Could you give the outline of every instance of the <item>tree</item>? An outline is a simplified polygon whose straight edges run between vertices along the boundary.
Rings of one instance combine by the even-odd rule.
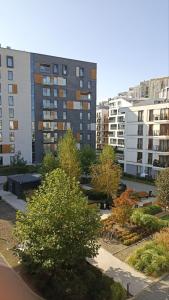
[[[14,166],[25,166],[27,163],[27,161],[25,161],[21,154],[21,151],[19,151],[14,155],[13,160],[11,165]]]
[[[121,169],[119,165],[114,163],[114,161],[115,157],[114,152],[111,146],[106,145],[103,149],[102,153],[101,153],[99,158],[99,162],[91,167],[92,183],[96,191],[103,192],[107,194],[108,198],[110,198],[115,197],[117,192],[120,180],[121,174]]]
[[[95,150],[88,145],[84,146],[80,151],[80,158],[82,170],[86,175],[90,174],[90,169],[92,164],[96,162],[96,154]]]
[[[81,172],[79,156],[78,150],[76,144],[76,142],[73,136],[71,129],[68,129],[64,137],[59,141],[58,148],[58,156],[59,164],[60,168],[64,170],[66,174],[70,177],[74,177],[77,179],[79,179]]]
[[[120,195],[121,196],[117,198],[113,201],[115,206],[112,210],[112,216],[114,221],[122,225],[123,227],[128,221],[129,223],[130,219],[133,209],[134,204],[138,203],[133,199],[131,197],[133,191],[128,189]]]
[[[72,268],[83,261],[87,257],[91,258],[97,254],[98,248],[97,238],[99,237],[100,227],[100,217],[96,209],[89,207],[86,199],[80,189],[78,184],[75,179],[66,175],[64,171],[60,169],[56,169],[46,175],[42,184],[32,197],[28,203],[26,213],[18,212],[16,224],[15,233],[18,243],[23,246],[24,250],[22,251],[18,251],[21,258],[30,257],[33,262],[46,270],[54,272],[58,266],[62,269]]]
[[[164,170],[160,171],[159,175],[157,177],[156,182],[158,197],[158,201],[160,205],[166,209],[169,205],[169,168],[165,168]]]
[[[48,173],[57,168],[58,164],[56,157],[51,153],[50,152],[46,154],[44,155],[46,156],[44,156],[40,170],[40,171],[44,176],[47,172]]]

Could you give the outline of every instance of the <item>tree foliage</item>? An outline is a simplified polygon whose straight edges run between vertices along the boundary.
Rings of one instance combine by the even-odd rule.
[[[134,199],[133,200],[131,196],[133,191],[128,189],[120,195],[121,196],[117,198],[113,201],[115,206],[112,210],[112,216],[115,222],[116,222],[122,225],[123,227],[128,221],[129,223],[130,219],[133,209],[134,204],[138,203]]]
[[[115,197],[117,192],[120,180],[121,174],[121,169],[119,165],[114,163],[114,159],[115,157],[114,152],[111,146],[106,145],[103,149],[102,153],[100,155],[98,163],[94,165],[91,167],[92,183],[96,191],[107,193],[108,197]]]
[[[59,141],[58,148],[58,155],[59,165],[61,169],[65,171],[66,174],[70,177],[74,177],[77,179],[79,179],[81,172],[79,156],[78,150],[76,144],[76,142],[73,136],[71,129],[68,129],[64,137]]]
[[[46,154],[45,155],[42,162],[40,170],[40,172],[44,175],[49,172],[50,172],[55,169],[57,168],[58,164],[56,157],[51,153],[50,152]]]
[[[160,172],[156,180],[157,191],[158,195],[158,201],[160,205],[166,209],[169,205],[169,168],[165,168],[164,170],[160,171]]]
[[[13,156],[13,160],[11,165],[14,166],[26,166],[27,162],[22,156],[21,151],[19,151]]]
[[[59,266],[66,269],[79,263],[87,257],[94,257],[97,253],[98,247],[97,240],[100,230],[100,217],[95,209],[89,207],[86,199],[80,189],[78,184],[75,179],[66,175],[64,171],[60,169],[57,169],[47,174],[42,184],[32,197],[28,204],[26,213],[18,212],[15,233],[18,242],[24,249],[24,251],[18,251],[21,258],[25,257],[30,257],[32,261],[43,269],[50,271],[55,270]]]
[[[90,171],[91,165],[95,163],[96,161],[96,154],[95,150],[88,145],[84,146],[80,151],[80,157],[81,165],[83,173],[87,174],[86,175],[90,174]]]

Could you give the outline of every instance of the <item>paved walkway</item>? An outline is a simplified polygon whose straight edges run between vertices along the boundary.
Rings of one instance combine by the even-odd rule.
[[[126,184],[128,188],[135,189],[133,190],[140,192],[138,191],[143,191],[147,192],[152,191],[154,195],[155,194],[156,196],[156,188],[155,186],[143,183],[131,181],[129,180],[122,179],[122,182]]]
[[[0,195],[5,202],[6,202],[10,205],[15,209],[18,210],[25,211],[26,207],[26,202],[24,200],[18,199],[16,195],[15,195],[10,192],[5,191],[1,190],[0,191]]]
[[[115,281],[120,282],[123,286],[123,287],[127,288],[127,283],[130,283],[130,292],[132,295],[136,295],[151,283],[152,283],[152,280],[148,278],[143,274],[135,270],[127,264],[121,261],[117,258],[104,249],[100,247],[99,252],[99,253],[95,258],[91,260],[89,258],[89,262],[98,267],[103,271],[104,271],[106,275],[113,278]]]
[[[10,267],[0,255],[0,299],[3,300],[44,300],[36,294],[31,290],[14,270],[10,268]]]

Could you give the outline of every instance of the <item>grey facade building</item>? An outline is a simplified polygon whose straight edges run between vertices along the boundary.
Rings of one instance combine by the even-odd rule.
[[[96,64],[88,62],[81,61],[45,55],[39,54],[31,54],[32,99],[32,125],[33,137],[32,146],[33,162],[37,163],[41,161],[45,152],[51,151],[53,152],[57,151],[57,145],[58,141],[65,133],[68,128],[71,128],[77,141],[77,146],[80,148],[87,144],[94,148],[95,148],[96,133],[95,132],[96,108]]]

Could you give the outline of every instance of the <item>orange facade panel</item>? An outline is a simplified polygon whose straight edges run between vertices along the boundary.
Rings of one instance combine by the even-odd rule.
[[[81,96],[81,91],[80,90],[76,90],[76,100],[80,100]]]
[[[92,80],[96,80],[96,69],[91,69],[91,78]]]
[[[66,108],[69,109],[73,109],[74,108],[73,101],[67,101],[66,104]]]
[[[64,129],[64,125],[63,122],[58,122],[57,125],[58,130],[63,130]]]
[[[12,92],[13,94],[17,94],[18,90],[17,88],[17,84],[13,84],[12,87]]]
[[[35,83],[38,84],[42,84],[43,82],[43,76],[40,74],[35,74],[34,77]]]
[[[4,153],[10,153],[11,151],[11,145],[9,144],[3,144],[2,147],[2,153],[6,154]]]
[[[13,123],[13,129],[16,130],[18,129],[18,120],[14,120]]]
[[[88,102],[83,102],[82,104],[83,110],[88,110]]]
[[[79,141],[80,141],[80,133],[77,133],[76,136],[76,140]]]
[[[59,88],[59,97],[63,97],[64,96],[63,91],[63,89],[61,88]]]

